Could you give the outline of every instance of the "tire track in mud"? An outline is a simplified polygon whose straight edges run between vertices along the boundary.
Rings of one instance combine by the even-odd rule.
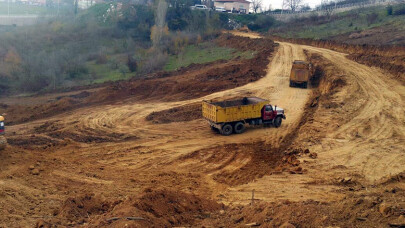
[[[327,135],[323,144],[330,144],[331,148],[328,151],[320,152],[326,160],[338,165],[344,165],[363,175],[366,180],[372,182],[378,182],[383,178],[405,171],[403,165],[405,161],[403,154],[405,150],[405,110],[404,106],[405,98],[405,88],[397,81],[386,75],[382,70],[360,64],[346,58],[345,54],[325,49],[306,46],[302,46],[312,52],[320,54],[325,58],[333,63],[337,68],[345,73],[348,80],[347,89],[342,93],[338,94],[338,99],[349,101],[355,108],[352,118],[348,121],[340,126],[337,130]]]

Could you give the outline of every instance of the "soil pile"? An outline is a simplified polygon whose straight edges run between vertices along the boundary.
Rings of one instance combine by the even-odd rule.
[[[196,220],[201,220],[210,216],[210,214],[223,208],[224,206],[208,199],[204,199],[192,194],[164,189],[160,190],[156,190],[146,189],[144,193],[140,198],[136,199],[131,198],[122,202],[117,205],[110,211],[89,221],[91,226],[99,227],[98,226],[122,227],[127,225],[137,227],[143,227],[148,226],[157,227],[190,226],[195,224]]]
[[[146,120],[156,124],[161,124],[175,122],[179,122],[190,121],[202,118],[202,113],[201,115],[202,110],[201,103],[193,103],[195,104],[191,104],[177,107],[157,112],[153,112],[146,117]]]

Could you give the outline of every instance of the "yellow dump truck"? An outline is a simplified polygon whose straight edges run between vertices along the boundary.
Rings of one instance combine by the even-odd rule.
[[[282,119],[286,119],[283,109],[276,106],[270,105],[268,100],[256,97],[243,97],[245,98],[223,101],[218,102],[204,101],[202,103],[202,115],[209,123],[212,129],[224,135],[230,135],[233,133],[243,133],[245,130],[245,124],[256,125],[260,125],[264,124],[268,125],[272,124],[276,127],[281,127]]]
[[[290,87],[298,86],[302,87],[307,88],[307,87],[312,75],[312,65],[308,62],[300,60],[297,60],[293,62],[293,63],[290,75]]]

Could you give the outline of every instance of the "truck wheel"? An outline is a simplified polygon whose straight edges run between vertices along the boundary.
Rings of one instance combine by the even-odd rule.
[[[222,127],[221,134],[227,136],[232,134],[233,129],[231,124],[226,124]]]
[[[282,118],[279,116],[277,116],[274,121],[274,125],[276,128],[280,127],[282,122]]]
[[[241,122],[237,122],[234,127],[234,129],[235,133],[240,134],[244,132],[245,130],[245,125]]]
[[[307,88],[307,82],[304,82],[303,84],[303,88]]]
[[[293,83],[294,82],[290,81],[289,86],[292,87],[293,87]]]

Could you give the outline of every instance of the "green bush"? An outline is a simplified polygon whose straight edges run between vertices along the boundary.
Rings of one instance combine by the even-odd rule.
[[[405,15],[405,5],[403,5],[399,8],[394,10],[393,14],[396,15]]]
[[[393,13],[393,7],[390,5],[386,7],[387,15],[392,15]]]
[[[273,17],[265,15],[259,15],[253,23],[248,24],[248,28],[253,31],[265,31],[267,30],[275,24],[275,20]]]

